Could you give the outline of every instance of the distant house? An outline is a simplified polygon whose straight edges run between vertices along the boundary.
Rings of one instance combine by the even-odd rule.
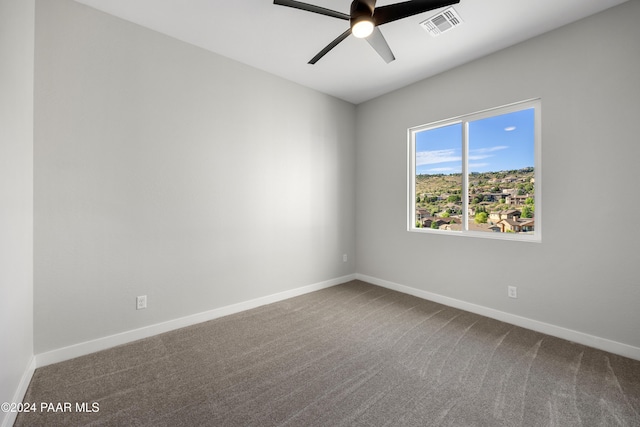
[[[520,219],[521,223],[522,231],[525,232],[533,232],[535,228],[535,223],[534,219]]]
[[[509,219],[514,218],[512,219],[520,218],[521,214],[522,213],[518,210],[514,209],[509,209],[511,210],[506,210],[501,212],[501,214],[504,218]]]
[[[511,195],[506,197],[505,198],[505,203],[510,205],[519,206],[524,205],[527,198],[532,197],[529,195]]]
[[[502,193],[483,193],[484,201],[489,202],[496,202],[500,201],[500,199],[504,198],[504,194]]]
[[[509,210],[495,211],[490,213],[489,218],[492,220],[497,221],[504,220],[508,219],[515,220],[519,219],[521,215],[520,211],[516,209],[511,209]]]
[[[497,224],[500,228],[500,232],[513,232],[517,233],[524,232],[534,232],[534,219],[501,219]]]
[[[426,218],[430,216],[430,212],[426,209],[420,208],[421,209],[416,209],[416,221],[421,221]]]
[[[447,228],[452,225],[461,223],[462,222],[458,219],[450,217],[451,218],[445,218],[428,216],[419,220],[422,224],[422,228],[431,228],[433,223],[435,222],[438,228]]]
[[[521,226],[517,220],[511,219],[502,219],[496,224],[501,228],[501,232],[518,232],[522,231]]]

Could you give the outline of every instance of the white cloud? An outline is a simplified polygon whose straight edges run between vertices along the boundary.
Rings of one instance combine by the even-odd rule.
[[[469,151],[469,160],[480,160],[488,158],[493,156],[492,152],[493,152],[510,148],[507,146],[493,146],[495,147],[490,147],[475,149]]]
[[[514,131],[517,128],[514,126],[509,126],[511,127],[506,127],[504,130],[508,132]]]
[[[502,150],[507,149],[510,147],[508,146],[492,146],[494,147],[489,147],[481,148],[470,150],[470,153],[475,153],[482,154],[489,153]]]
[[[430,164],[434,164],[450,162],[460,162],[462,158],[460,155],[456,155],[456,150],[452,149],[445,150],[437,150],[416,152],[416,166],[418,166]]]

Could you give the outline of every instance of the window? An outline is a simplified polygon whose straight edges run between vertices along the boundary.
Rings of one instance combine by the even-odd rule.
[[[409,129],[409,231],[529,241],[541,241],[540,152],[540,100],[531,100],[425,125]]]

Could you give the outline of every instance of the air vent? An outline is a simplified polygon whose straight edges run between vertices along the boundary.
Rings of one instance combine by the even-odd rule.
[[[421,26],[429,32],[432,36],[436,37],[462,24],[462,20],[454,8],[451,7],[436,15],[420,23]]]

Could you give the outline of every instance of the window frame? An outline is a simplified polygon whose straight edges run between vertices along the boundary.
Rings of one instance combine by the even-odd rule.
[[[542,157],[541,126],[541,98],[535,98],[488,109],[426,124],[416,126],[408,128],[408,215],[407,230],[414,233],[485,238],[513,241],[541,242],[542,236],[542,173],[541,161]],[[468,229],[469,213],[469,174],[468,156],[469,144],[468,131],[470,122],[528,109],[534,109],[534,164],[535,224],[533,234],[473,231]],[[462,230],[445,230],[416,227],[416,136],[419,132],[462,123],[462,158],[461,162],[462,172]]]

